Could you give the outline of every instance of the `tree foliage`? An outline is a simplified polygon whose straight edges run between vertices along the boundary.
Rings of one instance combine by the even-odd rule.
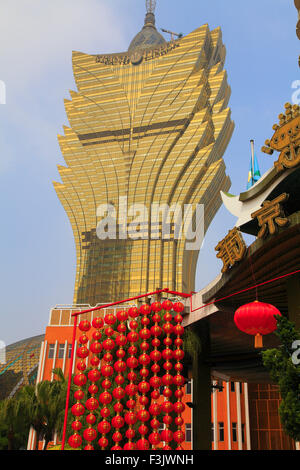
[[[295,325],[283,316],[276,316],[277,322],[277,327],[276,334],[279,338],[281,343],[279,349],[270,349],[262,352],[263,361],[264,365],[268,370],[272,379],[279,387],[282,399],[279,409],[279,413],[282,425],[287,434],[296,441],[300,441],[300,365],[294,364],[292,360],[292,356],[294,352],[292,346],[295,341],[300,339],[300,332],[296,329]]]

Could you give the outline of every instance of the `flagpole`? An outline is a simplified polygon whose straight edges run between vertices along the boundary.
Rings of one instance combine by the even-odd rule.
[[[252,182],[254,185],[254,141],[252,138],[250,141],[251,147],[252,163]]]

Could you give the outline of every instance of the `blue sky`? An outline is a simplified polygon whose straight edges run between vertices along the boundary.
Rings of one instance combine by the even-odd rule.
[[[1,266],[0,272],[1,298],[1,323],[0,338],[8,344],[19,339],[44,332],[50,308],[56,304],[72,302],[75,268],[75,251],[72,233],[68,219],[53,190],[52,181],[59,181],[56,164],[64,164],[57,141],[57,134],[62,133],[62,126],[68,124],[62,99],[69,98],[68,89],[76,89],[73,79],[71,61],[72,49],[90,53],[106,53],[124,51],[144,22],[145,0],[11,0],[0,4],[0,80],[5,81],[7,93],[6,105],[0,104],[0,138],[1,230],[0,234]],[[250,157],[250,139],[254,138],[262,174],[272,165],[273,159],[260,152],[260,148],[272,134],[272,127],[286,102],[292,100],[292,83],[300,78],[298,65],[299,43],[295,33],[297,14],[293,0],[206,0],[157,0],[157,26],[186,34],[207,22],[211,29],[221,26],[227,51],[226,67],[232,91],[230,103],[233,119],[236,125],[233,137],[224,157],[232,183],[231,192],[236,194],[245,190]],[[198,264],[196,286],[198,290],[209,282],[220,272],[221,262],[215,258],[214,247],[236,222],[223,206],[219,211],[208,231]]]

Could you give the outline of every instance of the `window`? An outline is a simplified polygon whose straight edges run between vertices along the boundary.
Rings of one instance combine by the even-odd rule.
[[[54,357],[55,344],[49,344],[48,357],[49,359],[53,359]]]
[[[69,344],[68,347],[68,357],[70,360],[71,356],[72,348],[72,344]]]
[[[231,392],[234,392],[235,390],[235,382],[231,382]]]
[[[193,381],[189,380],[186,385],[186,394],[189,394],[189,396],[192,392],[192,382]]]
[[[232,426],[232,440],[233,442],[237,442],[237,423],[234,423],[233,421]]]
[[[58,357],[59,359],[63,359],[64,355],[65,348],[65,344],[59,344]]]
[[[211,423],[211,441],[214,442],[214,423]]]
[[[187,442],[191,442],[192,440],[192,427],[191,423],[186,423],[185,426],[185,441]]]
[[[224,442],[224,422],[220,422],[218,423],[219,425],[219,440],[220,442]]]

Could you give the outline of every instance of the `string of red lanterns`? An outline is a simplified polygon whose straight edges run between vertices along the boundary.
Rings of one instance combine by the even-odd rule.
[[[160,367],[158,363],[162,357],[160,352],[158,349],[161,343],[159,337],[162,333],[162,329],[159,325],[161,318],[159,313],[162,309],[162,306],[160,302],[157,301],[151,304],[151,309],[154,313],[152,320],[154,323],[150,330],[151,334],[153,338],[151,342],[154,349],[150,354],[150,358],[153,363],[151,369],[153,376],[150,378],[149,383],[153,390],[151,393],[151,397],[153,401],[148,409],[150,413],[153,417],[150,424],[152,431],[148,438],[151,445],[152,445],[152,449],[156,449],[161,440],[160,439],[159,428],[160,424],[158,417],[161,411],[161,406],[157,402],[160,396],[159,390],[161,383],[161,379],[157,375],[160,370]]]
[[[79,432],[82,428],[81,416],[89,411],[85,419],[88,425],[81,435],[87,443],[84,450],[94,450],[93,442],[97,437],[97,430],[101,436],[98,443],[102,451],[109,446],[108,434],[112,432],[113,450],[122,450],[121,443],[125,438],[129,441],[124,444],[123,450],[140,450],[157,449],[161,441],[164,442],[163,450],[171,450],[171,441],[175,441],[179,450],[184,439],[182,414],[185,408],[182,402],[184,379],[181,374],[183,367],[181,362],[184,356],[182,348],[183,341],[181,337],[183,332],[181,311],[185,308],[182,303],[165,300],[162,304],[156,300],[152,305],[144,304],[139,309],[135,307],[117,312],[116,316],[110,312],[104,316],[106,339],[101,343],[101,330],[104,326],[103,319],[99,317],[93,320],[92,343],[88,349],[89,338],[86,333],[90,330],[91,324],[86,320],[80,321],[79,328],[83,333],[79,339],[77,373],[73,379],[78,388],[74,395],[76,401],[71,410],[76,419],[72,424],[73,433],[68,440],[71,447],[76,448],[82,447],[82,438]],[[91,383],[88,388],[90,396],[83,405],[84,393],[82,388],[89,379]],[[172,410],[176,412],[175,424],[178,429],[173,433],[170,428],[173,421],[171,414]],[[86,377],[85,372],[90,349],[93,354],[90,360],[91,369]],[[95,412],[99,407],[101,418],[96,430],[94,426],[97,420]],[[162,412],[165,429],[159,434],[160,421],[159,417]],[[115,414],[112,418],[109,406],[114,397],[116,401],[113,407]],[[164,402],[160,405],[158,401],[161,395],[159,389],[163,385]],[[161,358],[163,358],[164,375],[159,376]],[[100,360],[98,356],[103,349],[103,363],[99,371]],[[174,396],[176,400],[173,404],[171,385],[176,385]],[[100,396],[96,398],[99,388],[97,384],[102,377]],[[159,338],[164,331],[165,337],[163,341],[164,348],[161,352],[162,343]],[[139,422],[138,430],[140,437],[136,436],[134,425]],[[126,369],[128,369],[127,378],[129,382],[124,388]],[[123,401],[126,395],[128,398],[125,412]],[[127,428],[124,436],[121,431],[126,423]],[[140,340],[140,353],[137,359],[138,350],[137,344]],[[112,393],[112,376],[116,373]],[[119,323],[115,331],[113,326],[118,319]],[[150,328],[150,315],[152,311],[152,325]],[[139,383],[136,371],[139,366]],[[175,336],[173,349],[172,335]],[[176,312],[174,319],[171,310]],[[159,313],[164,310],[163,318]],[[163,320],[163,326],[158,325]],[[139,322],[141,326],[138,334]]]
[[[147,408],[150,399],[146,395],[150,389],[150,385],[146,380],[149,374],[148,366],[150,362],[150,357],[147,353],[150,344],[146,341],[151,337],[151,332],[147,327],[150,322],[148,316],[151,312],[151,307],[147,304],[140,306],[139,312],[142,316],[141,321],[142,328],[139,333],[139,335],[142,340],[140,347],[141,353],[139,357],[139,362],[142,367],[140,370],[140,375],[142,379],[138,385],[138,391],[140,392],[139,403],[141,407],[137,414],[138,421],[141,423],[138,429],[141,438],[137,442],[137,450],[148,450],[150,446],[148,441],[145,436],[147,435],[149,430],[146,424],[149,420],[150,414]]]
[[[138,327],[138,323],[136,319],[139,315],[138,307],[131,307],[128,311],[128,315],[131,319],[129,323],[130,331],[127,336],[127,340],[130,344],[128,351],[129,356],[127,360],[127,366],[130,370],[127,376],[129,383],[124,390],[129,398],[126,403],[126,405],[129,411],[125,415],[125,421],[128,426],[125,434],[128,441],[124,446],[124,450],[136,450],[136,445],[133,441],[135,435],[135,431],[132,426],[137,422],[137,416],[135,411],[136,405],[136,401],[134,398],[137,393],[137,386],[134,384],[137,379],[137,375],[134,370],[137,368],[139,363],[136,357],[137,351],[137,347],[134,345],[139,341],[139,336],[136,330]]]

